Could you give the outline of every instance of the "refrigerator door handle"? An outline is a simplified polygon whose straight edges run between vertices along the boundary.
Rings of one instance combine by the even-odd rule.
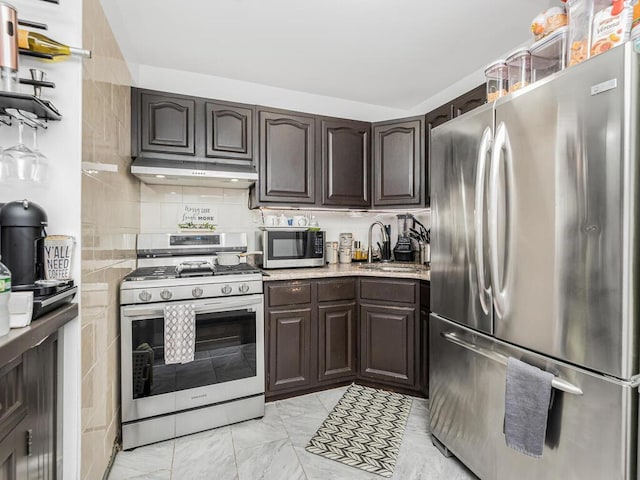
[[[474,217],[475,233],[475,251],[476,271],[478,286],[480,303],[485,314],[489,314],[491,298],[491,286],[486,286],[485,281],[484,248],[484,211],[485,177],[487,158],[492,146],[492,131],[490,127],[486,127],[483,133],[479,149],[476,171],[475,194],[475,213]]]
[[[509,310],[507,291],[509,284],[509,252],[512,248],[511,232],[513,221],[512,214],[514,209],[507,206],[505,217],[506,226],[505,230],[507,237],[505,244],[505,251],[502,256],[505,263],[504,267],[503,278],[500,278],[500,259],[498,250],[499,222],[499,202],[501,189],[500,175],[503,156],[505,161],[505,177],[503,186],[507,202],[514,200],[509,198],[509,192],[510,176],[512,172],[511,161],[512,154],[506,126],[503,121],[497,126],[491,158],[489,177],[488,222],[488,234],[490,258],[490,276],[496,314],[501,319]]]
[[[448,341],[461,347],[472,351],[484,357],[499,363],[505,366],[507,365],[507,357],[497,352],[486,349],[462,339],[454,332],[444,332],[440,335]],[[556,389],[570,394],[579,395],[583,395],[583,391],[578,387],[567,381],[556,376],[552,381],[552,387]]]

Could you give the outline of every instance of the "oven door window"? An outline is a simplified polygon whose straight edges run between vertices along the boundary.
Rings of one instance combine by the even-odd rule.
[[[165,364],[164,355],[164,318],[136,320],[132,323],[132,388],[134,399],[146,397],[252,377],[256,376],[256,312],[239,311],[198,314],[196,318],[196,341],[194,362],[182,364]]]

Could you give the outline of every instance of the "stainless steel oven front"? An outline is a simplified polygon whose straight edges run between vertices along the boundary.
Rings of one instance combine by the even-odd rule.
[[[126,423],[258,395],[264,394],[264,327],[263,294],[196,300],[188,302],[196,307],[196,340],[194,361],[182,364],[164,364],[164,303],[121,306],[122,364],[122,422]]]

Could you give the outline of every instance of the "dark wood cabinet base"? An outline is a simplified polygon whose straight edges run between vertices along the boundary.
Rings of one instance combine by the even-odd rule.
[[[428,395],[427,348],[428,344],[426,318],[428,321],[428,283],[416,280],[348,277],[341,278],[269,282],[265,283],[266,367],[266,398],[270,401],[306,394],[356,382],[361,384],[419,396]]]
[[[428,398],[425,392],[393,385],[382,382],[377,382],[366,379],[358,378],[353,380],[335,382],[328,384],[317,385],[311,388],[293,390],[285,393],[281,392],[271,394],[267,394],[265,398],[267,402],[272,402],[308,394],[316,393],[349,385],[353,383],[359,385],[390,391],[407,395],[420,398]]]

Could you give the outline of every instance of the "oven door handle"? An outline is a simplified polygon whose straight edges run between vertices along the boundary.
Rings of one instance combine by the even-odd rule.
[[[262,304],[263,299],[260,294],[255,296],[240,297],[236,300],[232,300],[227,298],[218,300],[207,301],[206,303],[195,303],[195,310],[196,314],[201,314],[225,311],[245,309],[251,311],[255,311],[252,305]],[[156,305],[135,306],[125,307],[122,311],[126,317],[159,316],[164,315],[164,303],[160,306]],[[183,303],[187,304],[191,302],[176,302],[175,304]]]

